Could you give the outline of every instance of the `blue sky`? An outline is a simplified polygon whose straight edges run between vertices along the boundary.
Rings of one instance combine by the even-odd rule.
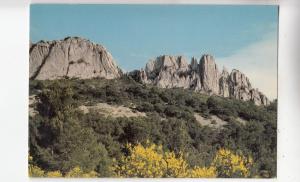
[[[261,71],[260,75],[269,74],[268,78],[277,77],[277,42],[278,6],[261,6],[197,5],[50,5],[32,4],[30,11],[30,38],[32,42],[36,42],[40,40],[45,40],[62,39],[67,36],[80,36],[89,39],[106,47],[111,53],[120,67],[127,71],[143,67],[148,60],[162,54],[183,55],[190,59],[191,56],[195,56],[199,59],[201,55],[207,53],[211,54],[215,57],[218,64],[227,66],[230,68],[238,68],[245,73],[258,72],[262,67],[266,69]],[[255,51],[259,51],[270,48],[273,45],[273,49],[268,51],[270,55],[264,55],[264,50],[259,58],[255,57]],[[276,85],[265,89],[266,90],[270,89],[277,90],[277,81]],[[272,91],[271,97],[275,96],[278,92]],[[265,85],[265,83],[259,83],[255,85]],[[255,65],[251,58],[255,58]]]

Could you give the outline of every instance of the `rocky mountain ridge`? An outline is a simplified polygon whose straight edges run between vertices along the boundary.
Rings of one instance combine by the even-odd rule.
[[[224,97],[229,97],[245,101],[252,101],[257,105],[268,105],[270,102],[266,96],[257,89],[253,88],[248,78],[243,73],[238,70],[234,69],[229,73],[224,67],[221,73],[212,55],[203,55],[198,63],[197,59],[193,57],[189,65],[187,61],[183,56],[174,56],[164,55],[149,61],[146,65],[144,69],[132,71],[128,74],[136,80],[142,83],[152,84],[162,88],[172,88],[179,87],[192,90],[211,95],[218,95]]]
[[[88,40],[78,37],[68,37],[62,40],[46,41],[41,41],[35,44],[30,44],[30,48],[29,73],[30,79],[44,80],[47,79],[57,79],[65,77],[75,77],[85,79],[89,78],[100,77],[109,79],[118,78],[122,73],[116,64],[112,56],[106,49],[106,48],[98,44],[93,43]]]
[[[230,73],[225,69],[220,72],[212,55],[204,55],[200,58],[199,62],[194,56],[189,64],[184,56],[173,56],[163,55],[149,61],[146,65],[144,69],[134,71],[126,73],[131,77],[137,81],[148,84],[152,84],[162,88],[172,88],[179,87],[192,90],[203,93],[208,94],[234,98],[245,101],[252,101],[257,105],[267,105],[270,103],[267,97],[257,89],[253,88],[249,80],[244,74],[239,71],[234,69]],[[121,70],[116,64],[111,54],[101,45],[90,42],[89,40],[78,37],[68,37],[62,40],[46,41],[41,41],[35,44],[30,44],[30,49],[29,72],[30,79],[45,80],[59,79],[68,77],[73,78],[87,79],[99,77],[109,79],[119,78],[123,74]]]

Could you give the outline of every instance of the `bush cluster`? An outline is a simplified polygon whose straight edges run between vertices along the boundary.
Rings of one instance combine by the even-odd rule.
[[[127,144],[146,146],[148,141],[162,147],[162,152],[172,152],[176,156],[182,154],[182,158],[191,169],[198,168],[200,172],[203,167],[213,164],[216,154],[223,148],[252,157],[253,165],[242,176],[276,177],[276,151],[277,105],[276,101],[268,106],[257,106],[250,102],[244,102],[232,99],[205,95],[188,90],[178,88],[170,89],[163,89],[148,85],[140,84],[129,78],[125,77],[112,80],[98,79],[82,80],[70,79],[50,81],[30,81],[30,94],[37,95],[40,101],[37,105],[38,114],[29,118],[29,152],[33,159],[30,164],[41,169],[44,173],[58,171],[64,176],[78,166],[83,174],[93,171],[103,178],[115,175],[111,169],[115,162],[120,162],[132,152],[128,149]],[[84,114],[77,109],[79,105],[92,105],[100,102],[105,102],[111,104],[124,105],[134,110],[147,113],[147,117],[122,117],[116,118],[104,116],[96,112]],[[208,118],[213,114],[229,122],[221,129],[215,129],[200,125],[194,117],[195,112]],[[218,173],[217,176],[236,177],[236,173]],[[236,121],[237,116],[245,120],[247,124],[242,124]]]

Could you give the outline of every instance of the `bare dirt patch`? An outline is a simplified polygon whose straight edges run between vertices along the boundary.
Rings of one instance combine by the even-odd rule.
[[[237,116],[236,121],[244,125],[246,125],[247,121],[239,117],[238,118]]]
[[[94,111],[102,114],[106,116],[117,117],[146,117],[146,115],[145,113],[136,111],[124,106],[118,105],[110,105],[106,103],[98,103],[95,105],[91,106],[87,106],[83,105],[78,108],[85,114],[90,113],[88,112]]]
[[[203,126],[206,126],[214,128],[222,128],[225,124],[226,126],[227,122],[214,115],[211,115],[211,118],[205,118],[200,115],[196,113],[195,112],[194,116],[197,121]]]

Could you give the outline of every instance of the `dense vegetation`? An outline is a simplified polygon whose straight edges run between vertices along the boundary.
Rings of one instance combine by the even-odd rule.
[[[35,104],[39,114],[29,118],[29,155],[31,156],[30,165],[31,169],[39,169],[43,175],[50,173],[66,176],[76,169],[83,176],[119,176],[132,176],[115,170],[125,165],[124,161],[130,160],[136,146],[148,150],[147,145],[151,144],[162,147],[158,153],[174,154],[174,159],[184,161],[189,168],[188,170],[197,169],[201,170],[214,168],[214,175],[218,177],[276,177],[276,145],[277,105],[276,101],[267,106],[256,106],[252,103],[214,96],[209,96],[182,89],[162,89],[149,85],[140,84],[127,77],[113,80],[97,79],[83,80],[69,79],[50,81],[30,81],[30,95],[37,95],[39,102]],[[107,117],[97,112],[84,113],[78,110],[79,105],[93,105],[100,102],[126,106],[136,111],[145,112],[148,117]],[[224,164],[217,166],[216,159],[221,149],[242,156],[238,159],[244,159],[244,156],[250,156],[253,161],[251,167],[247,166],[247,172],[225,172],[228,167]],[[207,118],[216,115],[229,123],[223,127],[218,129],[199,125],[194,116],[195,112]],[[238,117],[247,120],[246,125],[237,121]],[[206,175],[194,175],[190,172],[186,177],[202,177]]]
[[[109,168],[113,177],[145,177],[149,178],[166,177],[186,177],[198,178],[202,177],[206,178],[221,177],[250,177],[250,170],[253,164],[253,159],[239,154],[234,154],[232,151],[224,149],[219,149],[211,164],[206,167],[202,167],[196,166],[192,167],[184,160],[182,152],[177,155],[173,152],[164,152],[161,145],[158,146],[147,142],[145,147],[140,144],[135,145],[127,144],[125,148],[129,151],[129,155],[122,157],[120,161],[116,162]],[[46,172],[37,166],[31,163],[29,166],[29,175],[33,177],[94,177],[101,176],[101,173],[94,171],[85,172],[78,166],[63,174],[60,170]],[[31,156],[29,160],[33,160]]]

